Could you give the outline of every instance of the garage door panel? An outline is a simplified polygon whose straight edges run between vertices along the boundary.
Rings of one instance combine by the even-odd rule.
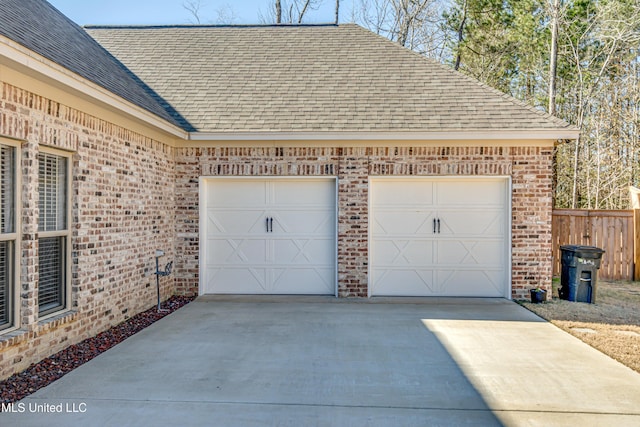
[[[508,207],[508,179],[469,177],[470,178],[397,178],[371,179],[370,184],[370,291],[371,295],[426,296],[477,296],[500,297],[507,295],[509,218]],[[436,229],[434,233],[434,218]]]
[[[396,268],[392,269],[371,269],[372,279],[375,281],[378,292],[374,293],[379,296],[417,295],[432,295],[434,291],[434,271],[429,269],[422,270],[418,269],[403,269]]]
[[[384,236],[393,235],[414,235],[417,233],[423,234],[428,233],[433,233],[433,226],[434,212],[428,211],[413,209],[409,211],[391,210],[387,210],[380,212],[374,210],[371,234]]]
[[[420,266],[433,265],[433,240],[428,240],[386,239],[384,240],[380,239],[376,241],[376,248],[371,255],[371,261],[373,265],[389,267],[396,266]]]
[[[335,212],[326,210],[326,208],[322,210],[317,210],[317,208],[311,208],[308,210],[292,210],[288,211],[280,209],[272,214],[274,220],[273,233],[302,234],[310,234],[326,236],[331,234],[335,228],[335,221],[334,223]]]
[[[503,271],[483,269],[479,270],[467,269],[456,269],[446,270],[436,271],[436,281],[440,284],[437,293],[442,296],[469,296],[492,297],[500,297],[504,296],[503,281]]]
[[[484,179],[480,180],[464,179],[458,180],[442,181],[437,183],[437,196],[438,204],[442,206],[450,206],[473,207],[483,206],[487,207],[496,206],[503,206],[506,187],[505,179]]]
[[[374,193],[371,198],[371,205],[373,208],[390,206],[402,207],[409,206],[417,208],[423,207],[430,207],[434,205],[434,200],[433,187],[413,180],[405,180],[391,179],[387,180],[381,179],[376,181],[376,188]],[[398,191],[398,182],[402,182],[402,191]]]
[[[245,234],[248,232],[252,234],[262,234],[266,233],[266,226],[265,222],[268,214],[265,210],[254,211],[248,210],[239,210],[209,210],[207,214],[208,216],[207,231],[208,235],[216,235],[221,233],[238,234]]]
[[[324,268],[317,267],[313,268],[289,268],[274,269],[273,288],[273,293],[282,294],[331,294],[335,291],[333,281],[327,279],[333,275],[333,268],[330,267]],[[300,287],[299,283],[306,283],[313,286]]]
[[[488,268],[501,268],[504,264],[503,258],[504,246],[503,240],[487,240],[489,239],[477,240],[465,239],[464,241],[456,240],[438,240],[436,243],[437,264],[442,265],[479,265]]]
[[[441,223],[440,235],[475,236],[483,236],[487,237],[492,236],[502,237],[505,233],[505,214],[503,209],[498,210],[494,208],[482,211],[474,209],[466,211],[446,209],[439,210],[437,215]]]
[[[226,265],[225,268],[210,268],[205,271],[207,293],[230,294],[249,294],[264,293],[268,291],[267,282],[267,269],[263,268],[230,268]],[[228,283],[234,283],[233,288],[223,285]]]
[[[325,259],[327,262],[326,266],[332,265],[331,260],[327,253],[327,249],[333,245],[333,240],[325,238],[315,238],[311,239],[301,239],[273,240],[273,258],[279,264],[288,264],[292,265],[307,264],[320,265],[319,260]]]
[[[265,182],[257,186],[255,181],[240,179],[228,179],[225,185],[208,186],[205,199],[208,208],[243,208],[254,209],[258,207],[265,207],[268,202],[268,187]]]
[[[272,199],[273,205],[279,206],[294,207],[305,206],[310,208],[317,207],[324,209],[335,204],[335,189],[333,185],[328,185],[326,180],[282,180],[278,181],[273,181],[273,192]]]
[[[221,178],[204,179],[201,213],[201,224],[204,240],[201,247],[201,293],[278,294],[335,294],[336,231],[335,192],[335,179]]]
[[[211,265],[257,265],[268,263],[267,254],[267,242],[263,239],[253,240],[255,239],[244,239],[240,238],[236,239],[230,238],[225,239],[209,239],[210,250],[207,251],[206,262]]]

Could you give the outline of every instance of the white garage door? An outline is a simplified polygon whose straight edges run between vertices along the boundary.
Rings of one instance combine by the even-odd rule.
[[[370,295],[428,296],[509,297],[509,227],[508,178],[380,178],[370,180],[370,257]]]
[[[270,179],[240,178],[203,178],[201,182],[201,237],[200,294],[335,294],[336,232],[335,179],[274,178]]]

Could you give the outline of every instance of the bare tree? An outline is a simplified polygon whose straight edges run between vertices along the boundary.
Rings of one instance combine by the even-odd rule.
[[[431,57],[440,57],[444,44],[444,34],[441,30],[440,26],[443,8],[446,2],[441,0],[359,0],[356,15],[356,22],[376,33],[384,36],[406,47]]]
[[[324,0],[274,0],[271,7],[267,11],[266,16],[259,12],[258,14],[261,22],[267,24],[267,23],[286,24],[302,23],[303,21],[308,15],[310,11],[317,10]]]
[[[398,12],[397,17],[398,23],[396,24],[398,29],[398,43],[406,47],[410,32],[414,30],[417,24],[421,24],[423,19],[425,19],[424,11],[431,2],[430,0],[397,0],[393,2],[395,7]]]
[[[237,16],[235,10],[227,2],[217,8],[215,12],[216,16],[216,20],[207,20],[206,22],[224,25],[234,24],[237,20]],[[201,13],[206,4],[201,0],[185,0],[182,5],[184,9],[188,11],[191,15],[192,19],[189,20],[190,23],[199,25],[205,23]]]
[[[185,0],[182,5],[184,9],[186,9],[191,15],[193,20],[190,20],[191,23],[197,24],[201,24],[201,20],[200,15],[201,9],[204,7],[201,0]]]
[[[335,7],[335,19],[334,23],[337,25],[339,22],[339,16],[340,0],[336,0]]]
[[[215,21],[216,24],[227,25],[234,24],[237,22],[238,18],[235,11],[232,6],[227,3],[217,8],[216,13],[217,17]]]

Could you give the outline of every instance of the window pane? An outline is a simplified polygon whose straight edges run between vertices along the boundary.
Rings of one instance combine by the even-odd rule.
[[[13,242],[8,242],[0,242],[0,328],[2,328],[10,325],[11,319],[11,305],[12,271],[12,250]]]
[[[65,237],[39,238],[39,286],[38,284],[39,310],[40,314],[45,314],[63,306],[64,302],[65,264]]]
[[[67,227],[67,159],[64,157],[46,153],[40,153],[39,158],[39,231],[54,231],[65,230]]]
[[[13,233],[15,230],[15,180],[15,149],[12,147],[0,145],[0,233]]]

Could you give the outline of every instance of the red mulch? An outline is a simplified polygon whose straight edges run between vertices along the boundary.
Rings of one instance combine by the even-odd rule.
[[[195,297],[174,296],[162,304],[160,313],[155,307],[140,313],[118,325],[93,337],[71,346],[31,366],[22,372],[13,375],[0,383],[0,403],[12,403],[18,401],[53,382],[66,374],[145,328],[160,319],[191,302]]]

